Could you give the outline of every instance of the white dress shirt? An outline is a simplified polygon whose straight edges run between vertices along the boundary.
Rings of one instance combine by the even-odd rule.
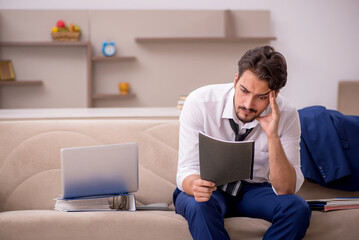
[[[228,84],[220,84],[204,86],[192,92],[187,98],[184,104],[180,117],[179,150],[179,155],[177,175],[177,185],[179,189],[183,191],[182,182],[188,176],[194,174],[200,174],[199,160],[198,135],[201,130],[211,136],[224,140],[234,141],[235,135],[231,127],[228,119],[233,119],[239,126],[239,134],[243,133],[247,128],[254,128],[252,132],[246,137],[246,140],[255,140],[255,146],[253,179],[245,181],[252,182],[269,182],[269,161],[267,137],[264,131],[257,120],[244,124],[237,118],[235,111],[233,102],[234,92],[234,83]],[[296,193],[303,183],[304,179],[300,166],[300,138],[301,132],[298,112],[286,99],[278,94],[276,101],[281,113],[278,131],[283,148],[288,159],[295,169],[296,173]],[[269,105],[260,116],[264,116],[272,112]]]

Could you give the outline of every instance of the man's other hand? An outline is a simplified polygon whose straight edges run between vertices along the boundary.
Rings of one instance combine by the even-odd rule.
[[[215,183],[201,179],[199,175],[191,175],[187,177],[183,181],[182,185],[186,193],[193,196],[197,202],[205,202],[209,200],[211,196],[213,191],[217,189],[215,185]]]

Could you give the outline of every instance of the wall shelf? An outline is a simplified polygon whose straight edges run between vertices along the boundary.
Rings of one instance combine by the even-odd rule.
[[[90,42],[85,41],[73,42],[65,42],[43,41],[14,41],[8,42],[10,41],[6,41],[4,42],[0,42],[0,47],[85,47],[87,50],[87,59],[90,57],[91,50],[91,46]],[[16,80],[14,81],[0,81],[0,87],[5,86],[38,86],[43,84],[43,81],[39,80],[31,80],[23,81]],[[87,60],[88,69],[88,71],[90,71],[89,60]]]
[[[92,61],[104,62],[119,61],[132,61],[136,60],[136,57],[132,56],[116,56],[114,57],[92,57]]]
[[[41,42],[26,41],[22,42],[0,42],[0,46],[3,47],[87,47],[91,44],[88,42],[55,42],[47,41]]]
[[[93,94],[92,97],[94,99],[125,99],[135,97],[135,94]]]
[[[31,86],[42,85],[43,83],[43,81],[37,80],[30,80],[22,81],[17,80],[13,81],[0,81],[0,86]]]
[[[234,35],[233,26],[234,28],[233,18],[230,10],[224,10],[224,34],[222,38],[222,36],[216,37],[141,37],[135,38],[135,41],[139,43],[176,43],[199,42],[222,43],[227,43],[256,42],[267,42],[272,40],[276,40],[276,37],[272,36],[238,36],[238,37]]]
[[[88,107],[94,107],[94,100],[98,100],[119,99],[126,99],[135,97],[135,94],[125,94],[127,95],[121,94],[93,94],[93,86],[94,82],[92,70],[91,71],[89,81],[88,83],[89,87]],[[98,56],[95,56],[91,57],[91,65],[95,63],[104,62],[128,62],[135,61],[137,57],[133,56],[114,56],[110,57]]]
[[[141,37],[134,39],[139,43],[176,43],[197,42],[212,42],[219,43],[238,42],[246,42],[263,41],[267,41],[276,40],[276,38],[274,37],[269,36],[267,37]]]

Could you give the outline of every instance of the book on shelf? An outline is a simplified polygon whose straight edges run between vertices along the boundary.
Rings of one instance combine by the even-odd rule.
[[[186,95],[181,95],[177,103],[177,108],[181,110],[183,107],[185,101],[187,97]]]
[[[359,198],[340,198],[320,199],[306,200],[312,210],[325,211],[325,212],[330,211],[336,210],[355,209],[359,209]]]
[[[135,195],[127,193],[126,194],[106,195],[85,197],[73,198],[69,199],[59,198],[55,199],[56,201],[54,209],[58,211],[69,212],[95,211],[136,211],[136,204]]]
[[[236,181],[247,179],[252,179],[253,175],[254,149],[254,141],[227,141],[212,137],[200,131],[199,136],[199,151],[200,173],[201,178],[215,183],[217,186]]]

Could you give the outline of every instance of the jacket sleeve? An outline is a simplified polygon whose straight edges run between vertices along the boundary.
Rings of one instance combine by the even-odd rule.
[[[322,183],[327,184],[351,174],[351,169],[341,145],[340,139],[328,112],[325,107],[319,106],[313,106],[299,110],[302,133],[301,137],[302,139],[301,159],[303,168],[302,169],[305,177],[313,180],[318,183]]]

